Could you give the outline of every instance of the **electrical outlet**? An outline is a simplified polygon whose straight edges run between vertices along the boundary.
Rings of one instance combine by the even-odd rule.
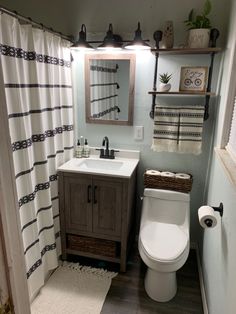
[[[134,129],[134,139],[137,140],[143,140],[144,134],[144,127],[142,126],[135,126]]]

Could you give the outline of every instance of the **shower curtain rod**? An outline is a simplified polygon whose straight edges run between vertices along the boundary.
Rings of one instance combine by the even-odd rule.
[[[38,23],[34,21],[29,17],[28,18],[21,15],[16,11],[11,11],[1,6],[0,7],[0,12],[2,12],[14,17],[18,18],[20,20],[29,23],[33,26],[35,26],[51,33],[58,35],[62,38],[70,41],[73,42],[73,36],[71,36],[65,35],[60,32],[58,32],[54,30],[51,28],[47,27],[43,24],[42,23]]]

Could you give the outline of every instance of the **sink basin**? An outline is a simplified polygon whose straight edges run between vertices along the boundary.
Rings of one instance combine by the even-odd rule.
[[[139,162],[140,155],[139,151],[127,150],[123,150],[119,149],[119,150],[116,154],[115,159],[103,159],[99,158],[99,153],[97,149],[90,147],[91,151],[90,158],[73,158],[68,161],[57,169],[58,171],[67,172],[86,174],[112,176],[116,177],[129,178],[131,177],[133,173]]]
[[[89,169],[108,170],[120,170],[124,163],[123,161],[119,161],[106,159],[85,159],[87,160],[83,160],[82,163],[78,164],[81,169]]]

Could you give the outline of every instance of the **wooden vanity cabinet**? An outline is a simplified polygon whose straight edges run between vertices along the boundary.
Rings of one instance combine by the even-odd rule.
[[[132,241],[132,236],[135,230],[135,221],[134,212],[135,200],[136,170],[133,174],[130,178],[121,178],[109,176],[95,175],[65,172],[59,172],[59,194],[60,214],[62,249],[62,258],[66,260],[67,254],[72,254],[84,256],[120,263],[120,270],[125,272],[128,249]]]

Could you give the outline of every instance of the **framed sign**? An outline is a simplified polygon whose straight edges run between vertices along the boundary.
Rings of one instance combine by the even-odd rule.
[[[208,74],[208,67],[181,67],[180,81],[180,85],[179,90],[182,91],[199,91],[203,92],[206,91],[206,85]]]

